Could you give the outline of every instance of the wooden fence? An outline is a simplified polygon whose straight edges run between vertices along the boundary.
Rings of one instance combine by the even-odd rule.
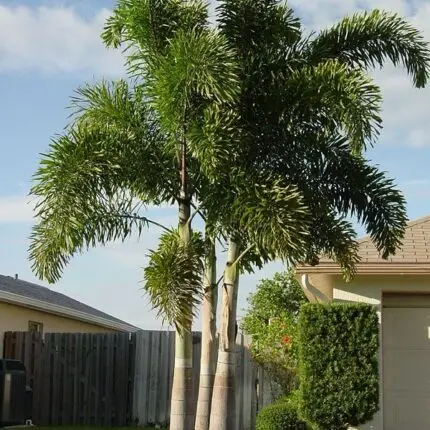
[[[5,334],[4,357],[18,359],[25,363],[28,383],[33,388],[33,422],[38,425],[83,425],[116,426],[129,425],[132,420],[132,397],[134,370],[134,355],[135,340],[127,333],[105,334],[62,334],[58,333],[46,334],[43,340],[39,333],[17,332]]]
[[[136,333],[94,334],[46,334],[43,339],[39,333],[9,332],[5,334],[4,357],[22,360],[26,367],[28,384],[33,388],[33,420],[36,425],[83,425],[114,426],[166,424],[170,413],[170,401],[174,364],[174,333],[164,331],[141,331]],[[250,357],[245,337],[239,334],[237,360],[237,421],[236,430],[254,430],[257,409],[273,400],[270,382],[262,370],[256,367]],[[201,333],[193,333],[193,379],[196,395],[198,390],[201,341]]]

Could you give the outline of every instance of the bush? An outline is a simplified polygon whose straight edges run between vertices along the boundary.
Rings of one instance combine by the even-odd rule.
[[[243,330],[253,338],[250,347],[251,354],[255,363],[264,368],[269,374],[273,382],[281,388],[281,393],[285,395],[297,387],[297,366],[298,348],[296,339],[296,328],[298,315],[301,305],[306,302],[306,298],[292,270],[281,273],[276,273],[273,279],[260,281],[255,292],[248,297],[249,307],[241,325]]]
[[[355,427],[370,420],[378,410],[379,396],[378,350],[379,346],[378,331],[378,317],[373,306],[361,304],[346,305],[342,304],[323,305],[319,304],[307,304],[302,307],[299,318],[298,331],[300,374],[299,406],[301,415],[318,429],[331,430],[343,430],[351,426]]]
[[[300,420],[298,414],[298,405],[295,396],[281,398],[280,400],[261,409],[257,416],[256,425],[256,430],[295,430],[297,424]]]

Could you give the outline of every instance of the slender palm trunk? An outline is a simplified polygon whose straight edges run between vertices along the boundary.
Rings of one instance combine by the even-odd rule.
[[[228,251],[226,268],[224,274],[224,279],[222,295],[221,323],[217,365],[214,383],[210,421],[210,430],[234,430],[236,421],[235,398],[236,341],[235,343],[236,332],[237,297],[238,291],[238,280],[239,274],[235,262],[239,254],[239,250],[237,244],[230,239]]]
[[[176,331],[175,340],[175,364],[172,390],[170,420],[170,430],[193,430],[195,417],[192,372],[193,365],[192,360],[193,351],[192,332],[192,322],[187,326]],[[184,132],[180,146],[179,161],[180,192],[178,201],[179,203],[179,233],[184,245],[190,242],[192,233],[191,226],[191,198],[189,190],[187,158],[187,145]],[[188,311],[189,315],[193,315],[191,307]]]
[[[170,430],[192,430],[194,425],[193,391],[192,374],[192,369],[193,365],[192,360],[193,345],[192,340],[192,325],[188,326],[176,331],[175,338],[175,362],[172,391],[170,421]],[[191,238],[191,227],[189,222],[190,216],[190,204],[188,198],[182,197],[179,206],[179,231],[181,238],[184,242],[188,242]]]
[[[202,334],[200,374],[199,388],[197,404],[195,430],[209,430],[209,421],[213,387],[216,365],[216,313],[218,296],[216,274],[216,264],[215,241],[211,238],[208,246],[205,264],[205,269],[204,284],[205,294],[202,306]]]
[[[191,430],[194,424],[193,395],[192,372],[192,335],[191,326],[186,328],[187,331],[176,332],[175,345],[175,363],[172,392],[170,421],[170,430]]]

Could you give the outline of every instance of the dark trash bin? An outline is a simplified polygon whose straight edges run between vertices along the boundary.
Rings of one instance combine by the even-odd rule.
[[[26,404],[25,413],[25,419],[26,423],[32,421],[33,398],[33,391],[31,387],[27,385],[26,388],[26,401],[25,406]]]
[[[20,360],[0,359],[0,426],[9,426],[25,424],[27,418],[28,398],[26,387],[26,377],[25,366]]]

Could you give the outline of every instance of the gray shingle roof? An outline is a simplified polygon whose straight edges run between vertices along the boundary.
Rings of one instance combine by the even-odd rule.
[[[71,298],[65,295],[45,287],[8,276],[0,275],[0,291],[11,293],[28,298],[37,300],[87,314],[93,316],[102,318],[116,323],[123,324],[133,327],[132,325],[112,316]]]

